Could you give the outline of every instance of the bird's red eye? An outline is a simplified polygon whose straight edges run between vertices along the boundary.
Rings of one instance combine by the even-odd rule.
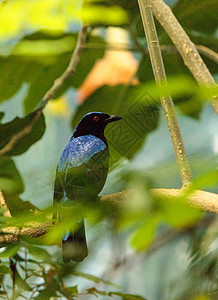
[[[93,119],[95,120],[93,121],[98,121],[99,119],[98,115],[97,117],[96,115]]]

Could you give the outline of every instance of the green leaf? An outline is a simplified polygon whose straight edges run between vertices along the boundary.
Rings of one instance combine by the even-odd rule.
[[[24,189],[23,181],[17,169],[13,160],[8,157],[1,157],[0,160],[0,190],[2,190],[4,196],[8,207],[10,212],[12,216],[20,214],[22,214],[26,211],[33,210],[35,210],[35,208],[30,202],[26,201],[25,202],[20,199],[19,194],[23,193]]]
[[[36,208],[32,203],[28,201],[24,201],[20,198],[18,194],[6,193],[4,193],[5,199],[10,212],[12,216],[24,215],[25,214],[31,211],[35,211],[36,209]]]
[[[44,300],[49,299],[50,299],[50,297],[54,296],[55,298],[56,294],[56,291],[52,289],[48,288],[47,288],[43,290],[38,291],[40,292],[39,293],[34,299],[39,300],[46,299]]]
[[[180,197],[176,198],[170,197],[165,197],[159,201],[159,208],[165,222],[169,223],[172,226],[176,228],[183,228],[194,224],[201,219],[202,215],[202,212],[198,209],[191,206],[186,202],[185,197]]]
[[[207,172],[204,174],[203,174],[195,179],[194,178],[193,185],[191,188],[191,190],[198,189],[204,189],[211,186],[215,186],[217,184],[218,180],[218,171],[214,170]]]
[[[105,280],[93,275],[80,272],[78,272],[74,271],[73,274],[75,276],[81,277],[94,282],[97,283],[103,283],[107,285],[113,286],[114,287],[119,288],[121,287],[115,284]]]
[[[6,266],[2,264],[0,266],[0,274],[10,274],[11,271],[10,268],[9,268]]]
[[[33,126],[32,130],[28,133],[22,138],[18,140],[16,144],[13,147],[6,155],[19,155],[26,151],[30,146],[39,140],[43,136],[45,129],[45,123],[43,114],[42,114]],[[29,115],[23,118],[19,118],[17,117],[12,121],[8,123],[4,124],[0,124],[0,149],[4,148],[15,134],[17,134],[23,130],[30,124],[33,117],[34,117],[34,113]]]
[[[144,224],[140,227],[137,230],[133,235],[131,241],[132,246],[139,251],[140,251],[144,250],[150,246],[153,241],[155,237],[156,232],[161,218],[160,214],[152,215],[152,216],[148,218],[145,218]]]
[[[77,286],[67,287],[68,292],[72,295],[74,295],[78,294],[78,286],[76,285]]]
[[[125,23],[126,24],[128,20],[128,17],[126,11],[122,9],[122,8],[118,6],[106,7],[102,5],[85,5],[79,14],[81,18],[85,24],[91,24],[95,25],[99,24],[110,25],[121,25]]]
[[[29,254],[30,254],[36,258],[47,262],[51,261],[51,255],[44,249],[39,247],[33,246],[28,245]]]
[[[119,292],[109,292],[108,294],[109,296],[113,296],[114,295],[119,296],[124,300],[147,300],[144,297],[136,295],[131,294],[127,294]]]
[[[17,270],[16,268],[15,279],[15,283],[22,291],[24,290],[28,291],[32,291],[31,287],[29,285],[20,275]]]
[[[187,28],[192,30],[204,32],[209,33],[213,33],[217,28],[217,18],[218,2],[215,0],[209,0],[205,1],[193,0],[192,1],[186,0],[179,0],[173,8],[173,11],[178,19],[178,20],[184,28]]]
[[[44,223],[50,221],[51,221],[51,216],[52,208],[47,208],[42,211],[28,212],[23,212],[23,214],[19,214],[16,216],[9,218],[7,218],[7,224],[4,226],[7,227],[15,226],[20,228],[26,226],[28,227],[35,226],[35,224],[30,224],[33,223]]]
[[[20,249],[20,245],[10,245],[9,247],[8,245],[5,251],[0,253],[0,258],[10,258],[14,256],[19,250]]]
[[[131,86],[120,85],[113,87],[105,86],[99,89],[88,98],[77,110],[73,118],[73,127],[75,127],[83,116],[87,113],[93,111],[99,111],[111,114],[120,115],[123,119],[120,121],[109,124],[105,131],[109,146],[112,158],[112,162],[117,160],[123,156],[129,158],[131,158],[142,145],[147,134],[156,128],[159,120],[159,112],[158,107],[154,104],[154,100],[143,90],[141,86]]]
[[[99,290],[94,287],[93,287],[91,288],[90,288],[86,290],[88,293],[88,294],[93,295],[97,297],[99,296],[97,295],[106,296],[107,296],[107,293],[104,291]]]
[[[17,169],[13,160],[7,157],[1,157],[0,160],[0,190],[2,190],[4,195],[4,193],[11,194],[19,194],[23,192],[24,191],[24,187],[22,179]]]

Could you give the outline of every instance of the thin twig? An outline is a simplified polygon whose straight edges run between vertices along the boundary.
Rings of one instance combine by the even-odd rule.
[[[136,52],[140,51],[142,53],[146,55],[149,54],[148,48],[144,46],[136,39],[135,38],[134,33],[132,33],[132,37],[135,44],[135,46],[132,46],[128,44],[124,43],[116,43],[108,45],[95,43],[88,43],[85,45],[85,49],[101,49],[109,51],[129,51]],[[216,52],[209,48],[205,46],[201,45],[195,45],[196,49],[203,55],[216,63],[218,63],[218,55]],[[160,47],[161,51],[174,54],[178,53],[178,52],[177,48],[173,45],[161,45]]]
[[[183,59],[185,64],[189,69],[195,78],[199,85],[204,85],[208,87],[215,87],[216,85],[214,80],[207,67],[200,56],[194,44],[190,39],[174,15],[171,9],[161,0],[140,0],[141,5],[144,6],[148,5],[157,19],[168,34],[172,41],[175,45],[180,53]],[[210,101],[216,113],[218,113],[218,97],[216,93]]]
[[[33,299],[33,296],[36,295],[34,294],[40,290],[38,289],[42,287],[42,285],[41,285],[36,285],[33,289],[33,290],[30,296],[29,295],[29,300]]]
[[[164,110],[168,128],[174,149],[180,174],[182,181],[184,187],[190,184],[192,179],[191,172],[185,150],[179,125],[176,114],[174,105],[170,94],[161,96],[161,103]],[[151,9],[149,7],[149,1],[142,0],[138,0],[139,5],[142,19],[147,40],[148,47],[155,79],[158,86],[166,85],[167,81],[165,70],[161,53],[158,39],[155,26]]]
[[[10,259],[10,267],[12,274],[12,299],[15,300],[15,288],[16,272],[17,272],[16,265],[16,261],[15,263],[11,257]]]
[[[218,54],[214,51],[211,49],[205,46],[201,45],[195,45],[197,50],[202,54],[211,60],[212,60],[216,63],[218,64]]]
[[[25,254],[25,258],[24,256],[25,262],[25,281],[28,277],[28,273],[27,262],[27,247],[24,248]]]
[[[69,64],[67,68],[61,76],[55,80],[52,86],[49,90],[44,96],[41,103],[34,113],[29,123],[19,132],[13,135],[8,143],[5,147],[0,150],[0,157],[10,152],[19,140],[20,140],[24,137],[31,132],[34,125],[41,115],[42,111],[50,99],[52,99],[57,91],[58,91],[67,79],[74,74],[77,66],[80,60],[80,58],[84,49],[84,45],[86,41],[86,38],[88,26],[84,25],[79,33],[77,43]]]

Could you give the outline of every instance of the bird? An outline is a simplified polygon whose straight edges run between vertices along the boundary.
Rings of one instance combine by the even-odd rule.
[[[105,128],[109,123],[123,119],[119,116],[106,114],[101,112],[91,112],[84,115],[76,127],[67,145],[64,149],[61,155],[57,166],[55,179],[53,200],[56,207],[59,205],[71,206],[84,201],[94,201],[96,200],[104,185],[108,174],[109,162],[109,150],[107,141],[104,132]],[[88,256],[88,250],[85,231],[85,226],[84,219],[81,219],[77,224],[77,228],[74,232],[69,230],[62,235],[62,255],[64,263],[67,263],[71,261],[77,262],[81,262],[84,258]],[[53,218],[56,219],[58,214],[58,218],[61,223],[63,217],[60,210],[54,210]]]

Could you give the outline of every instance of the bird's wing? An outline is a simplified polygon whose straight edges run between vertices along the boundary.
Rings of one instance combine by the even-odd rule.
[[[54,201],[59,202],[65,202],[68,200],[80,201],[86,199],[90,199],[97,196],[103,187],[107,176],[108,171],[109,155],[108,148],[103,141],[90,135],[75,138],[71,140],[64,150],[62,154],[57,168],[54,192]]]

